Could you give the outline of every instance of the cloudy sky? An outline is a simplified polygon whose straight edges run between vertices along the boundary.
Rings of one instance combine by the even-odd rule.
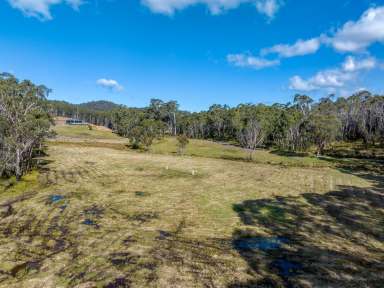
[[[206,109],[213,103],[229,104],[289,102],[295,93],[305,93],[317,99],[332,92],[343,97],[361,89],[369,89],[376,93],[384,93],[384,0],[325,0],[319,1],[297,0],[0,0],[0,71],[10,72],[21,78],[27,78],[46,85],[54,90],[50,98],[66,100],[77,103],[92,100],[105,99],[132,106],[145,106],[150,98],[173,99],[178,101],[183,109],[195,110]]]

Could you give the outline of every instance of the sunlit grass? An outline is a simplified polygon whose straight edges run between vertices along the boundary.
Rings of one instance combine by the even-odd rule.
[[[74,287],[79,284],[102,287],[122,278],[129,280],[133,287],[226,287],[235,282],[244,282],[250,279],[248,258],[234,248],[232,244],[234,239],[241,236],[266,235],[273,237],[282,230],[296,238],[296,230],[314,246],[318,245],[329,249],[351,251],[361,257],[375,257],[342,235],[318,231],[319,227],[343,227],[327,213],[333,196],[328,193],[350,187],[374,190],[374,182],[335,168],[331,162],[315,158],[282,156],[263,150],[255,151],[254,161],[246,161],[248,153],[240,148],[201,140],[191,140],[184,157],[177,155],[176,139],[168,138],[156,142],[149,152],[131,150],[122,142],[110,143],[112,132],[104,131],[89,138],[83,134],[87,128],[70,126],[58,130],[59,138],[48,144],[46,163],[44,170],[26,175],[20,183],[10,180],[11,185],[3,182],[0,204],[12,200],[12,214],[0,219],[0,272],[0,287]],[[345,222],[357,217],[367,217],[366,211],[375,216],[371,220],[372,231],[380,234],[380,210],[362,208],[355,214],[344,206]],[[376,249],[382,249],[383,245],[367,234],[363,240]],[[351,201],[351,207],[357,207],[360,202],[351,196],[337,202],[338,207]],[[270,276],[274,273],[260,265],[260,273],[254,273],[252,277]],[[29,198],[18,199],[17,196],[27,191],[35,191]],[[60,202],[51,202],[52,195],[60,195]],[[254,262],[258,263],[263,259],[253,252]],[[313,202],[318,196],[325,209]],[[358,232],[348,231],[348,235],[361,236]],[[301,244],[293,243],[293,247],[301,250]],[[370,229],[363,222],[363,229]],[[69,139],[60,139],[64,135]],[[113,138],[122,141],[127,139]]]
[[[21,195],[21,194],[29,191],[33,191],[39,187],[39,172],[35,170],[31,172],[30,172],[22,177],[21,181],[18,182],[14,176],[8,179],[0,179],[0,200]]]
[[[87,125],[57,125],[59,126],[54,126],[53,130],[60,136],[65,137],[77,139],[92,140],[94,139],[99,140],[103,139],[116,140],[121,139],[119,136],[113,133],[108,129],[101,127],[93,126],[92,130],[89,129]]]
[[[185,151],[184,155],[202,157],[242,161],[249,161],[249,152],[239,147],[218,143],[212,141],[191,139]],[[252,162],[263,164],[309,167],[326,167],[330,165],[328,162],[313,156],[283,156],[275,154],[272,150],[258,149],[253,154]],[[152,153],[177,155],[177,140],[173,137],[167,137],[156,141],[151,148]]]

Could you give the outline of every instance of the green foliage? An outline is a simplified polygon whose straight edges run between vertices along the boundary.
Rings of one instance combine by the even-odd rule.
[[[127,136],[130,140],[132,147],[136,149],[142,146],[147,150],[149,149],[152,144],[154,139],[162,137],[162,133],[164,126],[162,122],[156,120],[150,119],[144,119],[127,132]]]
[[[24,173],[32,168],[32,160],[37,149],[41,147],[43,141],[49,134],[49,130],[52,120],[47,111],[46,98],[50,90],[43,86],[37,86],[28,80],[20,81],[9,74],[0,74],[0,121],[1,125],[0,144],[0,176],[8,176],[15,175],[18,181]]]
[[[256,146],[273,147],[283,151],[299,152],[308,150],[315,145],[319,154],[323,153],[325,148],[332,142],[336,140],[354,141],[361,140],[367,145],[379,144],[384,146],[384,96],[373,95],[365,90],[347,98],[340,98],[333,102],[332,96],[316,102],[309,96],[300,94],[295,95],[292,104],[274,104],[270,106],[261,104],[241,104],[236,107],[230,107],[226,105],[212,105],[208,110],[195,113],[180,111],[178,103],[174,101],[165,102],[159,99],[152,99],[148,107],[144,108],[130,108],[97,102],[79,106],[67,107],[62,103],[56,114],[61,113],[74,115],[90,123],[105,125],[113,129],[118,135],[130,138],[133,146],[138,147],[142,145],[148,148],[154,138],[166,135],[185,135],[189,138],[196,139],[208,139],[236,143],[246,148],[253,146],[244,142],[244,135],[251,131],[248,123],[258,123],[258,133],[263,141],[258,141]]]
[[[334,103],[329,99],[323,99],[317,106],[311,114],[308,121],[307,133],[311,136],[312,141],[316,146],[318,155],[323,154],[325,149],[328,144],[336,140],[341,133],[341,123],[336,113],[336,107]]]

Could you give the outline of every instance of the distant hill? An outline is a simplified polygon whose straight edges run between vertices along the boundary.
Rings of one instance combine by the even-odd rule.
[[[124,106],[109,101],[101,100],[99,101],[94,101],[83,103],[78,105],[79,107],[84,108],[95,111],[108,111]]]
[[[116,109],[121,107],[125,107],[124,105],[120,105],[109,101],[100,100],[102,101],[93,101],[85,103],[79,104],[75,104],[69,103],[65,101],[60,101],[52,100],[48,102],[50,107],[51,115],[55,117],[60,117],[73,118],[80,119],[86,122],[101,126],[111,127],[112,119],[112,111]]]

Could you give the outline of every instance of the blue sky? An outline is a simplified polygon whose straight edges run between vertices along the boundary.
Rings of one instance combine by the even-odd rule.
[[[103,0],[0,0],[0,71],[12,72],[19,78],[41,83],[53,89],[50,98],[64,100],[76,103],[104,99],[132,106],[145,106],[151,98],[179,101],[182,109],[197,111],[206,108],[215,103],[234,105],[241,103],[287,103],[295,93],[305,93],[316,98],[332,93],[344,96],[363,88],[384,94],[384,1],[354,0],[327,0],[317,1],[295,0]]]

